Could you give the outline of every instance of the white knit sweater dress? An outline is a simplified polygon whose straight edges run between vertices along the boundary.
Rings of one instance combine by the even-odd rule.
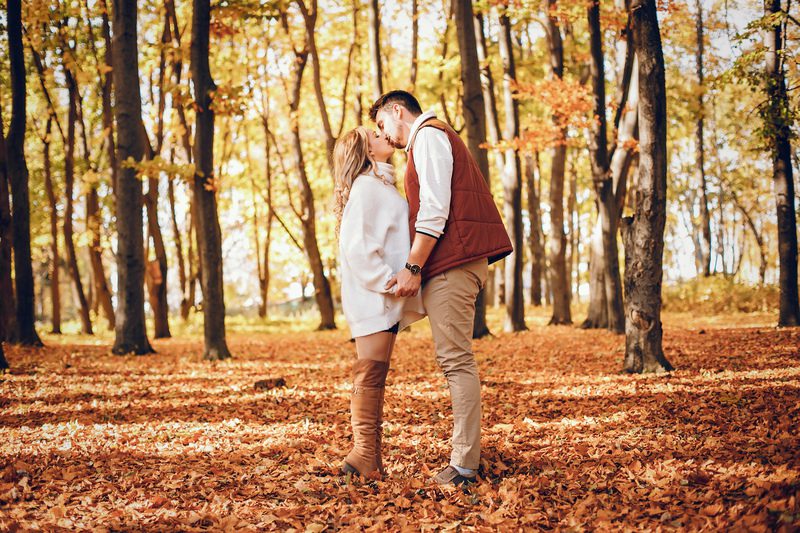
[[[378,163],[377,173],[362,174],[354,180],[347,203],[343,211],[339,239],[339,243],[342,307],[353,337],[365,336],[386,330],[400,322],[400,329],[425,316],[421,295],[405,298],[399,297],[384,288],[387,281],[405,265],[410,249],[410,241],[408,219],[408,204],[395,187],[394,167],[387,163]]]

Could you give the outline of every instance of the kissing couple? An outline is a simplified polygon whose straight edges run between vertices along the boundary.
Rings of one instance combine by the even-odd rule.
[[[432,479],[438,484],[459,486],[475,482],[480,460],[481,407],[479,372],[471,346],[476,297],[487,281],[488,265],[512,253],[512,245],[486,181],[471,153],[455,131],[430,111],[423,113],[416,97],[405,91],[395,90],[382,95],[372,106],[369,113],[378,130],[360,126],[341,136],[334,148],[335,208],[339,249],[342,307],[356,345],[351,398],[352,449],[343,462],[342,473],[376,479],[384,475],[381,446],[385,383],[398,330],[428,315],[438,363],[448,382],[453,413],[452,448],[449,464]],[[395,149],[405,149],[408,159],[404,180],[405,198],[397,191],[395,170],[390,161]]]

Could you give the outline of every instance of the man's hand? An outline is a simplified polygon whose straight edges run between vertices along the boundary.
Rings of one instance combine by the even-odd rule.
[[[396,285],[395,295],[402,297],[412,297],[417,295],[421,285],[421,275],[414,275],[407,269],[403,268],[387,282],[386,289],[389,290]]]

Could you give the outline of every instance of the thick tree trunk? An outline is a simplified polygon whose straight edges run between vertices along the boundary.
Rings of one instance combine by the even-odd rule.
[[[2,105],[0,105],[0,343],[4,340],[12,342],[16,340],[17,331],[16,318],[16,307],[12,275],[13,261],[12,263],[13,232],[8,180],[5,137],[2,124]]]
[[[504,65],[503,88],[505,115],[504,139],[511,147],[506,150],[505,159],[505,171],[502,177],[504,192],[504,213],[506,224],[514,249],[511,255],[505,258],[505,296],[506,316],[504,326],[505,332],[526,330],[524,311],[524,297],[522,281],[523,247],[523,235],[521,191],[522,187],[521,166],[519,153],[514,147],[514,142],[519,136],[519,105],[513,94],[513,86],[516,82],[516,76],[510,18],[503,13],[500,17],[501,32],[500,39],[500,53]]]
[[[544,266],[544,248],[542,240],[540,203],[536,180],[538,172],[534,162],[534,157],[530,154],[526,154],[525,167],[527,186],[527,201],[530,224],[530,231],[528,241],[531,259],[530,299],[532,306],[542,306],[542,277]],[[538,151],[535,156],[538,160]]]
[[[116,159],[118,163],[116,201],[118,241],[117,258],[117,293],[118,303],[114,345],[111,352],[122,355],[132,353],[139,355],[153,352],[147,337],[144,309],[144,261],[142,203],[142,181],[137,176],[136,169],[121,163],[130,159],[138,163],[142,160],[144,153],[144,140],[141,135],[141,99],[139,89],[139,78],[137,32],[137,3],[126,0],[113,0],[113,64],[125,67],[113,69],[113,82],[115,89],[115,115],[118,139]]]
[[[472,29],[473,21],[472,0],[454,0],[457,32],[459,44],[461,65],[461,80],[464,92],[462,99],[462,113],[464,117],[467,139],[467,145],[488,185],[490,181],[488,155],[486,149],[480,146],[486,142],[486,118],[480,77],[475,33]],[[486,305],[485,290],[481,290],[476,300],[476,309],[473,327],[473,338],[480,338],[490,334],[486,319]]]
[[[383,94],[382,65],[380,38],[380,13],[378,0],[369,0],[369,16],[368,35],[370,50],[370,59],[371,71],[373,82],[373,92],[374,100]]]
[[[663,372],[673,368],[664,355],[662,347],[661,294],[664,229],[666,218],[666,177],[667,171],[666,148],[667,113],[664,63],[656,12],[655,0],[635,0],[631,8],[632,25],[634,45],[639,64],[638,70],[640,89],[638,110],[640,127],[639,155],[640,159],[634,215],[623,220],[623,234],[625,246],[625,272],[626,348],[624,370],[630,373]]]
[[[7,11],[8,50],[10,62],[10,76],[12,103],[8,137],[6,141],[6,159],[8,180],[10,184],[13,209],[12,214],[13,249],[16,298],[17,343],[41,347],[42,343],[35,329],[34,284],[31,254],[30,225],[29,176],[25,158],[24,147],[26,127],[26,72],[24,59],[22,35],[21,4],[19,0],[8,0]]]
[[[560,143],[553,147],[550,186],[550,214],[552,238],[550,240],[550,259],[549,264],[553,303],[553,313],[549,324],[572,324],[566,270],[566,235],[564,229],[564,212],[563,199],[566,157],[566,147],[564,143]],[[548,16],[547,23],[549,37],[550,60],[552,73],[555,78],[562,78],[564,67],[562,38],[558,19],[553,16]],[[548,0],[551,11],[557,7],[557,0]],[[562,128],[560,138],[566,139],[566,129]],[[558,124],[558,119],[554,116],[554,123]]]
[[[622,284],[619,271],[617,234],[618,230],[619,210],[615,193],[613,175],[611,171],[607,143],[607,134],[605,90],[605,73],[600,20],[599,3],[593,2],[587,10],[588,22],[590,31],[591,71],[594,95],[594,110],[596,121],[589,138],[589,146],[594,188],[596,193],[598,212],[598,223],[601,229],[602,245],[602,255],[596,253],[592,258],[593,262],[602,262],[603,268],[602,275],[607,327],[611,331],[621,334],[625,332],[625,317],[623,309]]]
[[[708,202],[707,182],[704,167],[705,156],[704,143],[704,67],[703,63],[704,51],[702,4],[701,0],[695,1],[697,11],[696,20],[697,38],[696,61],[696,69],[699,87],[697,98],[698,113],[696,127],[696,162],[700,184],[700,222],[702,230],[702,241],[701,258],[703,275],[707,277],[711,275],[710,265],[711,247],[711,237],[710,218]]]
[[[778,236],[780,296],[778,326],[800,326],[800,303],[798,299],[798,251],[794,183],[791,157],[792,151],[790,143],[792,125],[790,115],[787,111],[789,104],[783,66],[784,38],[781,19],[775,19],[774,25],[765,32],[764,37],[766,49],[765,78],[768,102],[764,112],[766,121],[770,134],[769,142],[772,153],[773,167],[773,180],[776,200]],[[765,0],[765,10],[768,15],[781,12],[781,0]]]
[[[205,358],[213,361],[231,357],[226,341],[221,234],[217,209],[215,177],[213,173],[214,121],[213,99],[216,88],[209,69],[210,0],[194,0],[191,48],[191,69],[196,105],[194,156],[196,168],[194,179],[194,200],[197,210],[197,242],[200,258],[204,321]]]
[[[7,360],[6,360],[3,348],[2,331],[0,331],[0,371],[2,371],[8,369],[9,367]]]

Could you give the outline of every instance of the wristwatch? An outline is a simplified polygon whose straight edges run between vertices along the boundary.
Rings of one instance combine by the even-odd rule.
[[[418,265],[414,264],[406,263],[405,268],[410,271],[412,275],[418,275],[421,271],[421,267]]]

